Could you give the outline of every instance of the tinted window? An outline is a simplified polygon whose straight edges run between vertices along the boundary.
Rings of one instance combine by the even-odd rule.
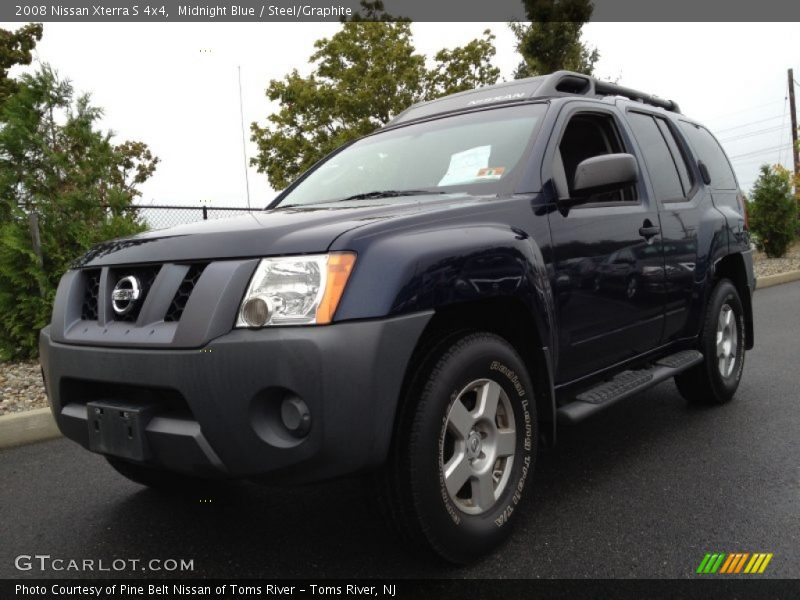
[[[657,201],[671,200],[684,197],[685,193],[677,167],[666,141],[654,118],[649,115],[632,112],[629,116],[629,121],[644,156],[651,183],[652,183]]]
[[[658,117],[654,117],[664,138],[668,145],[680,177],[684,193],[687,197],[692,186],[692,179],[686,158],[665,119]]]
[[[706,129],[681,120],[680,125],[699,160],[703,162],[708,170],[711,181],[711,186],[720,189],[737,189],[735,176],[725,154],[716,140]]]
[[[578,165],[586,159],[598,156],[626,152],[619,135],[613,119],[610,115],[602,115],[590,113],[580,113],[570,119],[564,131],[559,146],[559,154],[556,158],[557,165],[555,170],[560,172],[565,181],[570,196],[574,194],[574,180]],[[637,197],[635,186],[629,186],[621,191],[598,194],[591,200],[594,202],[636,201]]]

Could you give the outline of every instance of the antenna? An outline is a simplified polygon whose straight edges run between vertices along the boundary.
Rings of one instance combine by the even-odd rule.
[[[246,142],[244,121],[243,112],[242,89],[241,80],[241,67],[237,65],[238,75],[239,98],[240,110],[240,114],[242,138],[242,146],[244,167],[244,171],[246,187],[247,206],[249,211],[251,206],[250,197],[248,167],[246,151]]]

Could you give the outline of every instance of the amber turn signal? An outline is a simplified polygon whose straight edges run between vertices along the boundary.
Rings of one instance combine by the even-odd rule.
[[[351,252],[335,252],[329,254],[327,264],[327,273],[325,291],[316,312],[316,324],[327,324],[331,322],[335,313],[356,260],[356,254]]]

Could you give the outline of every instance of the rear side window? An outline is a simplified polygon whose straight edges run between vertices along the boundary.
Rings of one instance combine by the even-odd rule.
[[[685,154],[681,150],[673,132],[668,125],[666,119],[659,117],[654,117],[657,124],[668,145],[680,177],[684,193],[684,196],[688,196],[693,185],[693,178]]]
[[[674,157],[658,123],[652,115],[635,112],[630,112],[627,117],[644,156],[651,182],[653,186],[656,199],[660,201],[666,201],[684,198],[688,192],[685,181],[688,181],[685,165],[681,164],[684,172],[682,177],[678,167],[678,160],[683,161],[681,156]]]
[[[708,170],[711,181],[711,186],[717,189],[728,190],[735,190],[738,186],[732,169],[729,162],[717,140],[704,128],[685,121],[680,121],[681,129],[688,139],[699,160],[703,162]]]

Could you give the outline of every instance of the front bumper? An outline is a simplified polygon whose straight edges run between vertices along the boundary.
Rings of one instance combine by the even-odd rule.
[[[156,409],[144,432],[151,451],[147,462],[154,466],[207,477],[253,477],[269,475],[291,480],[310,481],[361,471],[379,465],[386,458],[392,434],[395,413],[406,369],[416,343],[433,313],[425,312],[390,319],[342,323],[326,326],[233,331],[195,350],[111,348],[53,343],[47,327],[40,334],[40,358],[53,414],[60,430],[67,437],[89,448],[87,402],[102,400],[146,404]],[[276,405],[288,394],[297,395],[308,405],[312,419],[310,432],[303,440],[276,433]]]

